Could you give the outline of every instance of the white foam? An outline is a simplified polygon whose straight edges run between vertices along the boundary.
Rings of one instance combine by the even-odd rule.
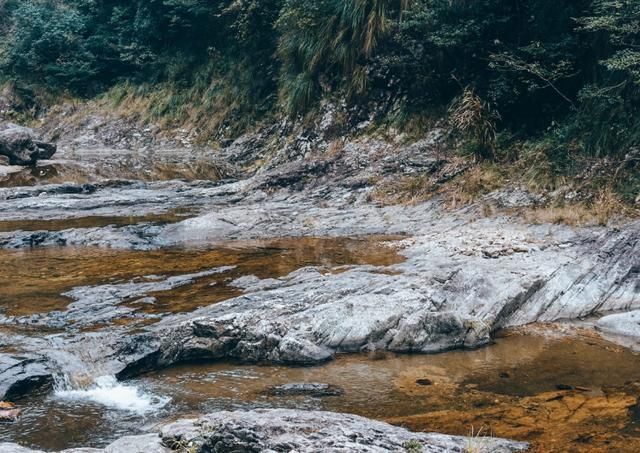
[[[170,398],[157,396],[149,393],[145,393],[135,386],[127,385],[120,382],[113,376],[103,376],[95,380],[95,384],[86,389],[60,389],[55,392],[56,397],[67,400],[84,401],[88,401],[100,404],[113,409],[135,412],[141,414],[157,410],[161,408],[169,402]]]

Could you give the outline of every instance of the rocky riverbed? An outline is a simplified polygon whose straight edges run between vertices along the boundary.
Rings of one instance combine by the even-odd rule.
[[[501,330],[536,323],[557,323],[576,320],[605,332],[614,341],[633,346],[638,335],[636,310],[640,308],[640,222],[628,221],[616,227],[575,228],[557,224],[528,224],[513,212],[542,203],[540,197],[516,186],[485,195],[472,205],[452,210],[440,199],[407,205],[379,205],[372,199],[371,177],[394,178],[406,174],[425,174],[435,181],[446,180],[461,171],[465,164],[446,155],[437,129],[424,140],[406,146],[363,138],[344,144],[338,153],[326,149],[314,155],[283,152],[268,157],[269,165],[255,165],[265,157],[260,136],[246,137],[217,152],[189,148],[129,150],[63,146],[53,160],[44,160],[31,169],[5,167],[0,194],[0,262],[6,271],[0,301],[0,399],[19,401],[38,392],[93,391],[98,378],[109,376],[124,380],[192,361],[256,363],[292,366],[322,364],[344,353],[429,354],[488,345]],[[464,451],[468,439],[416,434],[350,416],[300,412],[213,413],[198,424],[212,428],[195,434],[193,422],[180,422],[180,440],[206,451],[218,445],[255,451],[270,449],[332,450],[395,451],[414,439],[426,451]],[[178,446],[163,434],[123,440],[106,451],[123,451],[128,442],[159,451]],[[486,439],[505,451],[521,450],[522,444]],[[298,420],[307,420],[315,433],[302,434]],[[335,432],[338,424],[348,424],[350,431]],[[238,440],[235,432],[257,431]],[[0,451],[21,451],[5,443]],[[408,426],[425,427],[413,419]],[[433,424],[446,432],[447,424]]]

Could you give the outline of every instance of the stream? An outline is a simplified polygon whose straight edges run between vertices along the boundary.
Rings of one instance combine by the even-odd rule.
[[[231,361],[185,363],[121,382],[91,365],[94,344],[86,343],[79,355],[61,349],[52,355],[60,367],[52,389],[44,388],[16,400],[23,413],[15,423],[0,423],[0,441],[16,442],[27,447],[54,450],[76,447],[101,447],[122,436],[148,432],[163,422],[219,410],[278,407],[326,410],[358,414],[414,429],[461,435],[492,435],[532,442],[535,451],[552,451],[570,444],[578,451],[640,449],[640,411],[637,401],[640,391],[640,354],[607,342],[589,329],[559,325],[542,325],[500,332],[493,343],[480,349],[451,351],[433,355],[406,355],[377,351],[366,354],[340,354],[331,362],[311,367],[259,364],[242,364]],[[324,274],[339,273],[359,265],[384,273],[398,272],[393,266],[403,261],[401,236],[310,237],[220,241],[142,250],[68,245],[0,250],[0,345],[0,352],[21,355],[21,343],[72,333],[139,332],[171,315],[189,312],[242,295],[245,281],[277,279],[309,266]],[[72,230],[137,225],[164,226],[177,223],[205,209],[208,202],[186,194],[203,187],[199,179],[219,177],[217,165],[198,161],[169,172],[168,163],[141,174],[129,169],[124,177],[165,185],[144,187],[137,204],[113,198],[106,207],[87,195],[79,195],[75,207],[48,205],[38,211],[36,202],[28,209],[0,217],[1,233]],[[122,166],[102,167],[99,179],[90,175],[99,164],[71,169],[63,161],[15,174],[4,181],[5,190],[28,189],[35,184],[104,181],[123,171]],[[294,383],[327,383],[339,394],[274,394],[274,387]],[[175,182],[177,196],[171,199],[166,183]],[[81,203],[97,202],[88,209]]]

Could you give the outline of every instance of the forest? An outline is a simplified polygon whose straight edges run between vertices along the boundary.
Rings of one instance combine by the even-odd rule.
[[[266,118],[308,115],[325,98],[345,99],[352,106],[383,105],[379,121],[403,127],[448,112],[454,124],[467,139],[461,151],[479,158],[505,162],[522,161],[552,175],[579,175],[582,166],[601,158],[624,181],[612,183],[627,200],[637,192],[638,182],[634,177],[639,158],[640,119],[640,3],[630,0],[256,0],[38,0],[32,1],[4,0],[0,1],[0,78],[14,85],[27,104],[39,102],[43,93],[87,98],[105,95],[117,103],[132,95],[149,99],[145,112],[152,117],[199,125],[214,139],[222,130],[240,133]],[[544,186],[546,177],[534,175]]]

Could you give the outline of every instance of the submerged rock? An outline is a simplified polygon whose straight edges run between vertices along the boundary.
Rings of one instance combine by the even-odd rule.
[[[233,270],[236,266],[224,266],[200,272],[155,279],[122,283],[77,287],[61,295],[73,300],[64,311],[54,311],[21,317],[4,317],[0,314],[0,324],[15,324],[46,327],[51,328],[63,328],[71,325],[75,328],[92,326],[130,316],[135,316],[137,309],[129,306],[123,306],[125,302],[140,304],[147,304],[154,301],[149,299],[146,294],[167,291],[191,284],[195,281],[204,277],[227,272]]]
[[[267,393],[274,396],[308,396],[315,397],[338,396],[343,394],[344,390],[339,387],[330,384],[320,383],[290,383],[276,386],[267,389]]]
[[[11,165],[33,165],[39,160],[43,160],[51,158],[55,153],[57,149],[56,145],[38,140],[35,132],[31,129],[12,124],[7,124],[4,128],[0,130],[0,155],[7,156]]]

